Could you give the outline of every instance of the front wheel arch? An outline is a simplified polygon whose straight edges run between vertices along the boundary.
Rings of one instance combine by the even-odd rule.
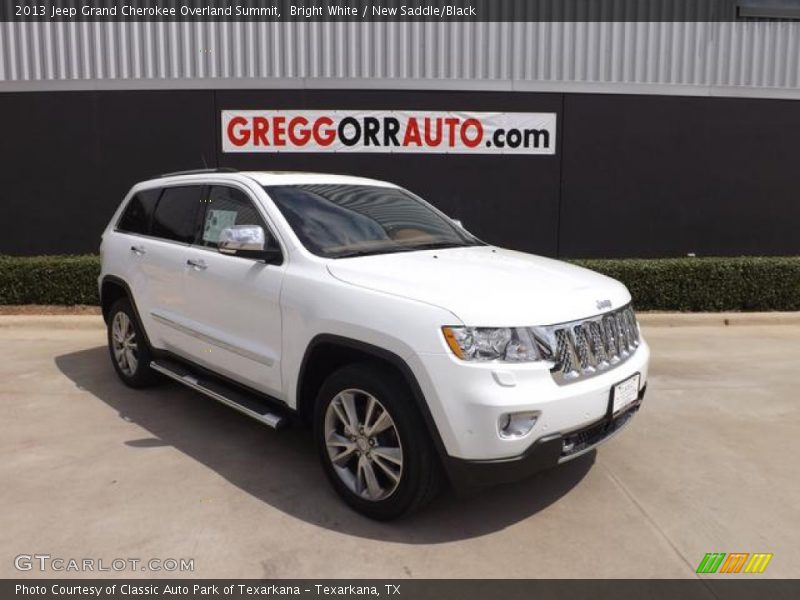
[[[356,339],[330,334],[319,334],[312,339],[306,349],[298,374],[296,402],[297,411],[308,425],[312,422],[317,395],[326,378],[331,374],[345,365],[362,362],[368,362],[395,372],[406,384],[440,459],[447,456],[444,444],[417,379],[410,367],[402,357],[388,350]]]

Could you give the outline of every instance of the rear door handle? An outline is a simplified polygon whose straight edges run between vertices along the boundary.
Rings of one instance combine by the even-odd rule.
[[[144,246],[139,245],[135,245],[130,247],[130,251],[138,256],[144,255],[146,252]]]
[[[207,269],[207,265],[205,261],[201,259],[187,259],[187,265],[197,270],[203,270]]]

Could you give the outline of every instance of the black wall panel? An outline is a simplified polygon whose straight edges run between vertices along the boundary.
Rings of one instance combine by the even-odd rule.
[[[0,205],[2,209],[2,233],[0,237],[0,253],[11,254],[69,253],[97,249],[99,225],[94,179],[99,151],[95,134],[97,130],[95,96],[90,93],[70,93],[66,94],[0,94]]]
[[[800,102],[776,100],[561,94],[324,90],[58,92],[0,94],[0,203],[3,215],[0,254],[95,253],[104,226],[128,188],[138,180],[166,171],[197,168],[204,164],[251,169],[295,169],[354,174],[393,181],[419,193],[489,242],[526,251],[568,257],[639,256],[800,254],[800,193],[795,145],[800,136]],[[559,137],[556,156],[429,155],[399,154],[227,154],[221,152],[220,110],[249,108],[486,110],[557,112]]]
[[[647,96],[583,95],[566,95],[563,123],[563,177],[560,238],[560,255],[576,257],[715,255],[800,255],[800,173],[797,148],[800,137],[800,103],[784,100]]]
[[[0,203],[3,215],[3,232],[0,238],[0,253],[20,255],[97,252],[102,232],[126,192],[136,181],[165,171],[202,166],[202,154],[213,163],[214,152],[213,93],[206,91],[142,92],[67,92],[0,94]]]

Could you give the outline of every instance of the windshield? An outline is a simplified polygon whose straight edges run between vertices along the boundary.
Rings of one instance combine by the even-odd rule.
[[[301,185],[264,186],[266,190],[306,248],[319,256],[338,258],[428,249],[483,245],[480,241],[412,194],[402,189],[365,185],[317,184]]]

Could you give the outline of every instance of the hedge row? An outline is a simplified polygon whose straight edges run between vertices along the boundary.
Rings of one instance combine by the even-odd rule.
[[[17,304],[51,304],[55,305],[98,304],[97,279],[100,269],[100,258],[94,254],[84,256],[50,256],[18,257],[0,256],[0,305]]]
[[[624,282],[630,291],[637,310],[692,311],[701,312],[738,311],[800,311],[800,257],[687,258],[668,259],[624,259],[578,260],[574,262]]]
[[[700,311],[787,311],[800,310],[800,257],[744,258],[616,259],[576,260],[572,262],[608,275],[625,283],[630,290],[637,310]],[[98,303],[97,278],[99,271],[99,256],[63,256],[17,257],[0,256],[0,304],[51,304],[66,305]]]

